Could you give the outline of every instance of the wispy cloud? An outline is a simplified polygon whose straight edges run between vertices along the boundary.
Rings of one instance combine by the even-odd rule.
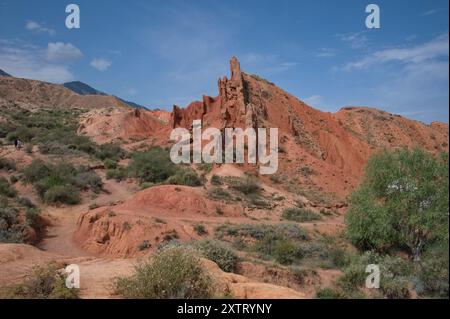
[[[366,31],[361,31],[361,32],[342,34],[335,35],[340,39],[340,40],[346,43],[353,49],[360,49],[365,48],[369,45],[369,40],[366,34]]]
[[[68,63],[61,63],[61,61],[49,60],[48,57],[48,48],[39,47],[29,43],[16,40],[15,41],[0,39],[0,68],[13,76],[40,80],[44,81],[60,83],[70,81],[74,79],[74,77],[70,70]]]
[[[436,9],[431,9],[422,13],[422,16],[429,16],[438,12],[438,10]]]
[[[78,59],[82,56],[82,52],[76,47],[72,43],[54,42],[48,43],[46,55],[48,61],[69,61]]]
[[[404,46],[376,51],[359,60],[347,63],[342,69],[349,71],[365,70],[369,71],[376,67],[378,71],[384,72],[384,81],[379,85],[373,88],[375,104],[384,109],[388,109],[395,113],[412,114],[407,112],[414,112],[413,116],[427,122],[439,115],[444,121],[448,121],[449,50],[449,35],[446,33],[424,43],[417,45]]]
[[[25,28],[30,31],[32,31],[38,33],[46,33],[50,35],[54,35],[56,32],[54,29],[46,27],[43,25],[37,22],[30,20],[26,22]]]
[[[376,64],[391,62],[414,63],[419,63],[441,57],[449,56],[449,34],[444,34],[426,43],[417,46],[398,48],[394,48],[377,51],[359,60],[347,63],[343,68],[344,70],[364,69]]]
[[[323,58],[332,57],[336,56],[337,53],[336,49],[330,48],[321,48],[317,54],[316,53],[316,57]]]
[[[101,58],[94,58],[90,63],[91,66],[96,69],[100,71],[106,71],[112,64],[111,62],[105,59]]]

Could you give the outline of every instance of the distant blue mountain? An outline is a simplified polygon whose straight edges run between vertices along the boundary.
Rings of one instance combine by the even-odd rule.
[[[78,94],[83,95],[109,95],[105,93],[97,90],[87,84],[84,83],[79,81],[74,81],[72,82],[68,82],[63,84],[63,86],[67,88]],[[138,108],[145,108],[145,107],[136,103],[124,100],[116,96],[115,97],[124,103],[130,105],[131,107]]]
[[[104,93],[95,89],[88,85],[82,82],[78,81],[74,81],[72,82],[67,82],[63,84],[63,86],[69,89],[78,94],[83,95],[108,95]]]
[[[0,69],[0,76],[12,77],[11,76],[11,75],[7,73]]]

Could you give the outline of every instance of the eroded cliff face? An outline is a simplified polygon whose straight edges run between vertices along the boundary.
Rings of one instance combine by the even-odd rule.
[[[240,64],[235,56],[230,60],[231,78],[229,79],[225,76],[218,80],[218,91],[219,95],[215,98],[204,95],[202,101],[193,102],[187,108],[183,109],[174,105],[170,123],[172,128],[181,127],[190,129],[194,120],[202,120],[204,126],[213,126],[220,129],[240,127],[243,128],[251,127],[258,128],[258,119],[262,117],[266,120],[267,114],[262,103],[258,103],[258,101],[251,101],[245,74],[241,71]]]
[[[312,193],[334,193],[343,198],[357,186],[363,176],[365,163],[371,154],[383,148],[412,147],[421,147],[433,153],[448,151],[448,123],[433,123],[429,125],[370,108],[345,108],[336,113],[323,112],[315,109],[270,82],[255,75],[243,72],[238,60],[234,56],[230,62],[230,78],[226,77],[218,79],[218,97],[203,96],[201,101],[194,101],[185,108],[174,105],[172,112],[163,114],[168,120],[162,121],[149,111],[145,111],[138,117],[128,111],[115,110],[110,114],[121,113],[106,120],[87,120],[82,123],[87,134],[108,134],[108,140],[117,135],[123,138],[134,136],[152,141],[152,145],[169,145],[170,132],[174,128],[180,127],[192,130],[193,120],[201,120],[203,129],[213,127],[221,129],[228,128],[278,128],[279,138],[279,169],[277,174],[283,178],[283,184],[301,185],[302,189],[307,188]],[[250,165],[243,165],[241,169],[250,170],[254,168]],[[106,123],[104,128],[94,127],[96,123]],[[125,116],[126,111],[131,114]]]

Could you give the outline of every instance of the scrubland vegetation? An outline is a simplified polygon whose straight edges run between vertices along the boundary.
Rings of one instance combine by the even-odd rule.
[[[209,298],[213,297],[214,293],[214,285],[212,279],[202,266],[199,256],[194,250],[181,247],[170,247],[159,251],[152,256],[148,261],[136,267],[134,276],[128,277],[118,278],[115,284],[117,294],[125,298],[168,299],[177,298],[186,299]]]
[[[9,287],[5,287],[0,290],[0,298],[25,299],[78,299],[78,289],[70,289],[66,287],[66,275],[57,264],[53,264],[43,267],[36,267],[32,275],[20,284]]]
[[[4,177],[0,177],[0,242],[20,243],[28,241],[24,234],[27,227],[37,228],[37,226],[39,215],[39,209],[28,199],[23,197],[19,197],[16,189]]]
[[[319,291],[316,296],[323,298],[345,298],[364,297],[362,290],[366,278],[365,267],[369,264],[378,264],[381,271],[380,290],[375,290],[372,297],[387,298],[410,298],[412,288],[421,297],[431,297],[448,298],[449,260],[448,161],[448,153],[437,158],[420,150],[399,150],[391,152],[386,151],[372,157],[368,162],[365,179],[360,187],[352,196],[350,201],[351,205],[346,218],[348,239],[360,249],[360,254],[353,256],[343,275],[333,288]]]

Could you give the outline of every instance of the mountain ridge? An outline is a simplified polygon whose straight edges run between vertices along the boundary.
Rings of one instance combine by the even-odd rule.
[[[0,69],[0,76],[11,77],[11,75]]]

